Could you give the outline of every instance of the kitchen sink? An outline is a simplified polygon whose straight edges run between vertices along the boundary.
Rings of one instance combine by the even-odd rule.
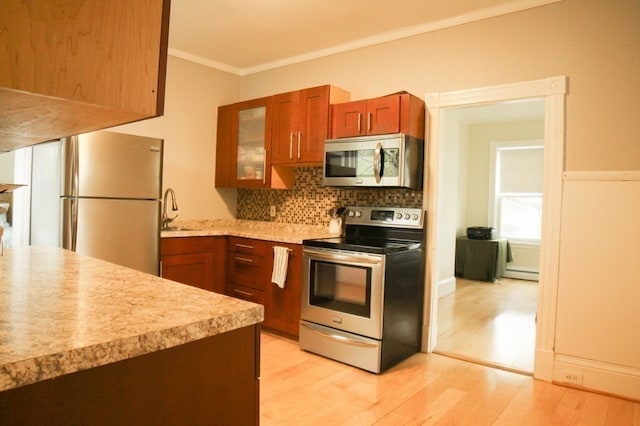
[[[181,227],[164,227],[166,228],[161,228],[161,231],[165,232],[168,231],[172,232],[183,231],[194,231],[193,229]]]

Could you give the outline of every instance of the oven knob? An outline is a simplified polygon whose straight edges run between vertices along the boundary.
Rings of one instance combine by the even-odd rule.
[[[402,213],[396,213],[396,219],[402,219],[403,216]]]
[[[408,220],[410,219],[410,215],[409,213],[405,213],[404,215],[404,219]]]
[[[350,217],[354,217],[355,215],[354,211],[350,210],[348,212],[348,216]]]
[[[419,215],[414,213],[412,216],[412,220],[417,220],[419,219]]]
[[[355,216],[359,218],[359,217],[363,216],[362,215],[361,211],[356,211],[355,214]]]

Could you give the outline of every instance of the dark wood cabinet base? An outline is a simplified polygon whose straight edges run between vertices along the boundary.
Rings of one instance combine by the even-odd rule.
[[[191,425],[251,425],[259,423],[259,354],[260,326],[256,325],[239,329],[168,349],[13,389],[0,392],[0,418],[3,424],[38,425],[68,425],[73,424],[96,425],[186,424]]]

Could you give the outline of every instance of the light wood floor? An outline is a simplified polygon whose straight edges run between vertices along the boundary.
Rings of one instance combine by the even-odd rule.
[[[538,282],[504,278],[498,280],[496,284],[456,278],[456,292],[441,299],[438,304],[438,334],[435,352],[477,361],[529,374],[533,372],[536,326],[536,315],[538,292]]]
[[[433,424],[450,425],[640,425],[640,404],[629,401],[543,382],[527,376],[435,354],[416,354],[383,374],[376,375],[300,350],[296,341],[263,332],[261,347],[261,425],[429,425]]]

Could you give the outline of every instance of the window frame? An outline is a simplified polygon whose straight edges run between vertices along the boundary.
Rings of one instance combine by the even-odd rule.
[[[490,143],[490,167],[489,186],[488,215],[490,226],[494,227],[496,231],[496,238],[507,238],[501,235],[501,217],[499,213],[499,202],[504,198],[514,198],[518,197],[539,198],[541,201],[541,216],[542,212],[543,192],[511,192],[499,193],[498,188],[499,183],[497,166],[498,152],[502,150],[531,149],[544,149],[544,139],[532,139],[530,140],[506,141],[495,141]],[[537,239],[508,237],[511,243],[536,246],[540,246],[541,242],[541,238]],[[542,179],[544,170],[540,170]]]

